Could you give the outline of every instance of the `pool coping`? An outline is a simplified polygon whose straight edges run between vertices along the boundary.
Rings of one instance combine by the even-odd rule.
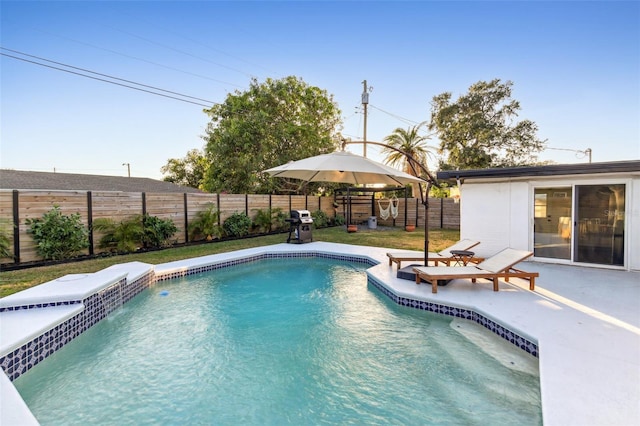
[[[602,329],[602,318],[572,308],[537,292],[528,291],[528,283],[513,280],[509,283],[500,282],[500,293],[491,292],[491,285],[471,285],[465,280],[456,280],[434,295],[428,286],[397,278],[395,268],[387,264],[386,252],[390,249],[330,243],[315,242],[300,245],[282,244],[242,250],[155,265],[134,262],[117,265],[87,276],[71,275],[55,281],[0,299],[0,315],[4,329],[7,317],[24,314],[18,311],[34,309],[46,311],[85,308],[87,297],[101,291],[107,291],[117,283],[135,282],[139,291],[160,281],[264,258],[285,257],[324,257],[363,262],[371,266],[367,269],[368,281],[397,303],[409,307],[431,311],[476,321],[497,334],[539,357],[543,420],[545,424],[637,424],[640,417],[637,401],[640,397],[640,386],[631,384],[630,377],[637,377],[640,370],[637,352],[624,351],[624,355],[610,353],[613,347],[623,341],[640,349],[640,330],[628,324],[605,321],[606,333]],[[3,401],[22,400],[13,385],[3,383],[1,396]],[[11,410],[1,409],[0,420],[3,424],[25,408],[12,403]],[[75,301],[65,308],[63,297],[56,294],[56,287]],[[23,418],[25,424],[34,424],[31,412],[26,408]],[[597,342],[590,333],[595,328],[601,328]],[[86,322],[89,327],[95,323],[93,317]],[[0,348],[7,349],[3,335]],[[572,332],[560,329],[567,323]],[[72,289],[67,284],[85,284]],[[17,338],[13,336],[11,346],[15,347]],[[580,325],[587,323],[588,327],[575,327],[576,322]],[[32,329],[25,338],[34,337]],[[536,262],[527,262],[527,266],[536,266]],[[47,300],[55,301],[54,305],[47,305]],[[46,329],[47,325],[41,325],[39,331]],[[586,381],[585,370],[591,377]],[[544,321],[533,320],[547,317]]]

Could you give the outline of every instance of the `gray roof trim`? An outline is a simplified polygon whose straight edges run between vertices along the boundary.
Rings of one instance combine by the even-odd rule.
[[[501,168],[466,170],[450,170],[437,172],[437,180],[443,180],[461,178],[468,179],[481,178],[485,179],[489,178],[530,177],[572,175],[615,173],[640,173],[640,160],[635,160],[631,161],[603,162],[597,163],[571,164]]]
[[[173,183],[146,178],[61,173],[41,172],[0,169],[0,189],[7,190],[37,190],[60,191],[103,191],[161,193],[204,193],[200,189],[177,185]]]

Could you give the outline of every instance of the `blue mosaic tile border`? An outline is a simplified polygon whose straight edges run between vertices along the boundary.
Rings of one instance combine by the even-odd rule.
[[[515,332],[492,320],[472,310],[435,303],[417,300],[398,296],[382,284],[372,277],[368,275],[368,282],[397,304],[408,307],[454,317],[461,318],[473,321],[532,355],[538,358],[539,354],[537,344],[519,335]]]
[[[63,323],[56,326],[4,356],[0,357],[0,367],[12,382],[37,364],[107,316],[114,310],[148,287],[153,283],[153,271],[129,283],[125,278],[81,301],[65,303],[34,305],[32,309],[40,307],[67,305],[78,303],[84,304],[84,310]],[[29,309],[22,307],[18,307],[22,309]]]
[[[221,261],[196,267],[192,267],[185,270],[176,271],[160,275],[156,275],[156,281],[158,282],[210,271],[267,259],[302,258],[322,258],[345,261],[373,266],[377,264],[375,261],[365,257],[353,255],[346,255],[329,253],[311,252],[289,252],[267,253],[244,257],[244,258]]]

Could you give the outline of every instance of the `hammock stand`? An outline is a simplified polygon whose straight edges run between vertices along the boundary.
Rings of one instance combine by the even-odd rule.
[[[371,211],[371,216],[376,216],[375,207],[375,193],[381,192],[404,191],[405,204],[404,207],[405,213],[404,217],[405,227],[407,224],[407,211],[408,207],[407,202],[408,196],[407,187],[399,187],[372,188],[362,187],[349,187],[336,190],[334,194],[334,202],[342,207],[347,226],[357,226],[353,223],[352,216],[353,211],[352,206],[352,192],[371,193],[370,203]],[[380,217],[384,220],[390,217],[394,218],[394,227],[395,225],[395,220],[398,216],[399,204],[398,198],[394,195],[389,201],[389,205],[385,208],[378,199],[378,205],[380,209]],[[389,212],[389,216],[383,217],[385,210]],[[344,194],[346,191],[346,196],[339,194]],[[362,205],[362,202],[357,203]]]

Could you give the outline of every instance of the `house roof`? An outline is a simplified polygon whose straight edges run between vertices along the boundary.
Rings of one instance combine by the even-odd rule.
[[[437,173],[437,180],[474,179],[493,179],[539,177],[579,175],[612,174],[626,173],[629,174],[640,174],[640,160],[633,160],[631,161],[601,162],[597,163],[571,164],[501,168],[466,170],[455,170],[441,171]]]
[[[26,171],[0,169],[0,189],[17,190],[64,190],[87,191],[110,191],[133,192],[164,193],[203,193],[199,189],[177,185],[173,183],[145,178],[93,175]]]

